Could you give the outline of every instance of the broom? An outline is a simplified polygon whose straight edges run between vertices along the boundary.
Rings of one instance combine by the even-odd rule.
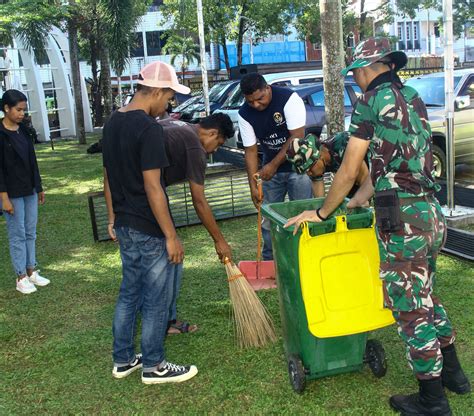
[[[273,322],[265,307],[258,297],[253,289],[236,265],[226,258],[224,262],[228,278],[230,295],[233,311],[237,340],[240,348],[257,347],[264,347],[267,343],[276,341],[276,337]]]

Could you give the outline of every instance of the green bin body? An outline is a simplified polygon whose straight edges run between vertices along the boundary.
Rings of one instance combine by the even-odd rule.
[[[299,214],[305,210],[314,210],[322,205],[324,198],[315,199],[266,204],[262,206],[262,215],[271,222],[271,233],[277,278],[277,282],[284,343],[287,358],[298,357],[302,362],[306,379],[314,379],[346,372],[358,371],[363,367],[367,338],[367,333],[330,338],[317,338],[309,332],[304,302],[302,296],[299,272],[299,241],[301,234],[301,230],[293,237],[293,226],[288,229],[282,228],[288,219]],[[348,228],[362,228],[369,227],[372,223],[373,214],[370,210],[361,208],[353,210],[348,216],[342,204],[333,215],[337,215],[346,214],[347,220]],[[336,225],[335,219],[331,217],[326,222],[309,224],[310,232],[312,236],[333,232]]]

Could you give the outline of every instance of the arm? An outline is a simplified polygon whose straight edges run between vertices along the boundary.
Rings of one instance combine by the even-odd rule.
[[[323,197],[325,196],[324,181],[322,180],[320,181],[312,181],[312,186],[313,196],[317,198],[318,197]]]
[[[261,202],[259,199],[257,186],[254,177],[258,170],[258,151],[257,140],[253,126],[239,114],[238,119],[239,129],[245,151],[245,160],[252,200],[256,208]]]
[[[258,170],[258,157],[257,144],[245,148],[245,160],[248,177],[249,187],[250,185],[251,197],[253,202],[256,208],[260,205],[262,201],[260,199],[258,194],[258,190],[256,182],[254,178],[254,174],[256,174]]]
[[[199,218],[214,241],[216,252],[222,262],[225,258],[232,259],[232,255],[230,247],[226,241],[219,228],[204,193],[204,186],[191,181],[189,181],[190,188],[194,207]]]
[[[374,190],[371,179],[368,175],[365,180],[357,191],[353,197],[348,203],[346,208],[353,208],[361,206],[368,206],[368,200],[373,196]]]
[[[14,208],[9,198],[5,182],[4,167],[4,139],[0,136],[0,197],[2,204],[2,210],[12,215],[14,214]]]
[[[343,161],[340,168],[335,175],[333,182],[323,205],[319,211],[319,218],[315,211],[305,211],[299,215],[289,219],[285,226],[286,228],[295,224],[294,233],[295,235],[303,222],[321,222],[322,218],[326,218],[338,207],[352,187],[356,179],[362,162],[365,157],[370,141],[360,139],[356,137],[351,137],[348,144]]]
[[[116,233],[115,232],[114,227],[115,215],[113,210],[112,197],[109,184],[106,168],[104,166],[103,171],[103,178],[104,194],[106,203],[108,218],[108,233],[110,237],[113,241],[117,241]]]
[[[182,263],[184,256],[184,250],[178,237],[169,211],[167,198],[160,182],[161,174],[161,169],[152,169],[143,171],[144,186],[148,201],[152,210],[153,214],[165,236],[166,240],[166,245],[169,261],[176,264]]]

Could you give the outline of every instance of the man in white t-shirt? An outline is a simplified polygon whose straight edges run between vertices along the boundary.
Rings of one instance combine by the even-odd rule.
[[[264,203],[283,202],[287,193],[290,200],[307,199],[312,198],[312,191],[311,180],[305,175],[299,175],[293,171],[290,163],[286,161],[286,153],[289,142],[295,138],[303,138],[305,133],[306,113],[303,101],[293,90],[268,85],[263,77],[257,73],[250,73],[243,77],[240,83],[241,89],[246,101],[239,111],[239,128],[245,150],[245,157],[252,199],[256,206],[261,203],[259,199],[257,185],[253,175],[258,172],[263,180]],[[270,232],[270,223],[265,219],[262,226],[262,232],[264,241],[263,256],[264,261],[273,259]],[[262,165],[259,170],[257,151],[257,140],[259,144],[263,155]]]

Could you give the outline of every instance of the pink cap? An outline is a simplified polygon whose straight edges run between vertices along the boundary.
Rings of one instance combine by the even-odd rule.
[[[136,83],[153,88],[170,88],[177,92],[184,94],[189,94],[191,89],[179,83],[175,70],[171,65],[159,61],[155,61],[145,66],[140,72],[140,74],[143,79],[139,79]]]

